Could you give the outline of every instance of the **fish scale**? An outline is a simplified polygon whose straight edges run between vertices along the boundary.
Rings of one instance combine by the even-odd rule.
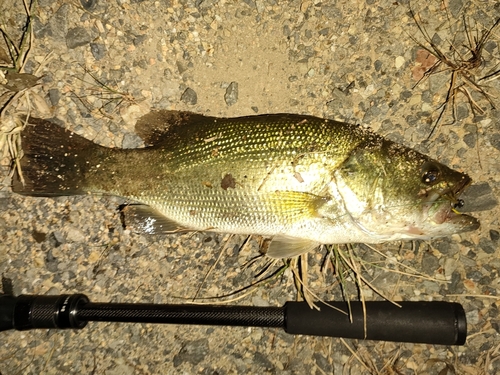
[[[28,195],[114,194],[133,202],[122,211],[129,226],[136,231],[146,233],[169,233],[185,229],[272,236],[268,255],[276,258],[294,256],[311,250],[321,244],[357,242],[379,243],[388,241],[437,237],[476,229],[480,224],[475,218],[456,212],[457,198],[472,181],[466,174],[453,170],[422,154],[388,140],[360,127],[310,116],[287,114],[265,115],[225,119],[185,112],[167,111],[154,111],[137,121],[136,130],[148,146],[141,149],[112,149],[97,145],[49,121],[30,118],[28,127],[22,131],[22,144],[25,156],[20,162],[27,182],[23,185],[18,175],[13,181],[13,191]]]
[[[339,123],[303,116],[296,118],[271,115],[265,117],[256,116],[250,121],[237,122],[232,119],[213,121],[207,120],[195,131],[182,131],[181,137],[185,140],[179,145],[172,145],[175,149],[171,161],[172,167],[179,170],[185,167],[191,168],[193,164],[211,162],[217,163],[228,162],[255,162],[270,163],[274,160],[282,161],[285,157],[292,160],[302,154],[310,153],[312,148],[317,148],[322,153],[341,154],[345,155],[360,142],[364,139],[355,133],[347,138],[348,134],[343,135],[341,126],[338,130],[338,138],[346,138],[343,143],[325,137],[325,132]]]

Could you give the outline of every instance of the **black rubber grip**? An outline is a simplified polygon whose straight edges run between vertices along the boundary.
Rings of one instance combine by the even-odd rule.
[[[351,338],[373,340],[451,345],[464,345],[467,334],[467,328],[465,312],[462,306],[458,303],[438,302],[397,302],[401,307],[386,301],[376,301],[366,302],[366,316],[361,302],[356,301],[351,303],[349,308],[345,302],[328,302],[329,306],[319,302],[320,311],[311,309],[302,302],[286,302],[285,307],[285,331],[292,334],[297,334]],[[349,312],[351,312],[352,322],[350,321]],[[366,318],[366,333],[365,330],[365,316]],[[342,311],[335,310],[332,306]]]

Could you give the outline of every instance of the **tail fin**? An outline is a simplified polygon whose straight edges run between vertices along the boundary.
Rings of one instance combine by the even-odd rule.
[[[84,194],[84,174],[85,164],[93,150],[99,146],[88,140],[71,132],[48,120],[29,118],[28,123],[21,134],[21,143],[24,155],[21,160],[21,167],[22,179],[17,172],[12,182],[12,190],[18,194],[37,196],[51,196]]]

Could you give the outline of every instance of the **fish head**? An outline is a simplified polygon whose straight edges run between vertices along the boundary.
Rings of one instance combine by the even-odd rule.
[[[479,228],[479,221],[473,217],[459,212],[458,209],[464,205],[464,203],[460,196],[473,181],[467,174],[456,171],[434,160],[430,159],[420,163],[420,186],[417,196],[422,215],[421,227],[433,236],[441,236],[470,231],[475,230]]]
[[[373,236],[375,242],[408,239],[424,239],[443,236],[475,230],[479,227],[479,221],[473,217],[460,213],[457,209],[463,205],[460,195],[473,182],[468,175],[452,169],[416,151],[381,138],[378,138],[366,147],[361,147],[354,151],[334,174],[334,182],[338,193],[342,198],[347,215],[365,234]]]

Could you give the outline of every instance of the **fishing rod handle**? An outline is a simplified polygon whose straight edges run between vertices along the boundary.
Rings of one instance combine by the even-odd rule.
[[[73,295],[21,295],[17,297],[0,295],[0,331],[11,329],[24,330],[40,328],[79,329],[84,327],[88,321],[135,323],[189,324],[227,326],[247,326],[284,328],[284,311],[282,307],[268,307],[228,305],[162,304],[132,303],[92,303],[83,293]]]
[[[388,301],[367,301],[364,305],[359,301],[349,302],[349,308],[346,302],[335,302],[317,303],[321,310],[312,309],[302,302],[286,302],[285,307],[285,332],[292,334],[299,334],[388,341],[452,345],[464,345],[467,335],[467,324],[465,312],[462,306],[458,303],[436,301],[428,302],[396,302],[400,306]]]
[[[229,306],[219,305],[183,305],[119,303],[91,303],[85,295],[81,294],[52,296],[36,295],[23,295],[16,297],[0,294],[0,331],[11,329],[24,330],[36,328],[66,328],[81,329],[90,321],[186,324],[196,324],[226,326],[282,327],[287,333],[375,340],[450,345],[462,345],[466,342],[467,328],[465,312],[460,304],[445,302],[398,302],[398,306],[388,301],[368,301],[363,304],[358,301],[317,303],[321,310],[313,309],[305,302],[288,302],[282,307]]]
[[[65,328],[82,329],[88,322],[77,318],[77,314],[79,307],[88,303],[89,299],[84,294],[73,294],[71,295],[20,295],[16,297],[9,295],[0,295],[0,331],[12,329],[21,330],[25,330],[39,328]]]

